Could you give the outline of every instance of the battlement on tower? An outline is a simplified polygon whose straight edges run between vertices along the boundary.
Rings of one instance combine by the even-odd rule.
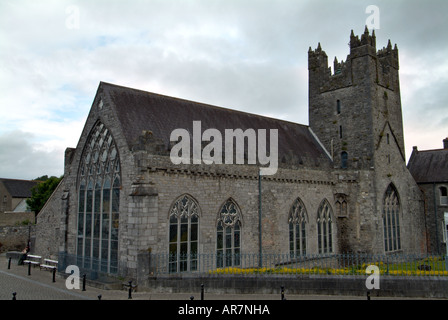
[[[349,45],[350,51],[345,61],[340,61],[335,57],[333,64],[333,70],[328,65],[328,56],[319,43],[317,48],[314,50],[310,47],[308,53],[308,65],[310,80],[310,87],[311,91],[317,90],[316,93],[329,91],[353,85],[356,81],[369,76],[373,77],[372,81],[379,85],[392,89],[398,89],[398,71],[399,67],[398,58],[398,49],[396,43],[393,49],[389,39],[388,45],[377,51],[375,31],[370,34],[366,26],[364,33],[360,37],[354,34],[353,29],[351,32]],[[363,58],[368,58],[361,63],[359,60]]]

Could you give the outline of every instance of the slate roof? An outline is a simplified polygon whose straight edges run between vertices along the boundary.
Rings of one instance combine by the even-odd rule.
[[[318,160],[324,160],[330,164],[331,160],[326,152],[308,126],[248,113],[162,95],[103,82],[101,82],[98,92],[114,106],[124,134],[129,145],[133,145],[144,130],[150,130],[155,137],[162,139],[168,149],[170,142],[170,135],[173,130],[179,128],[187,129],[192,135],[193,121],[201,121],[201,131],[211,128],[219,129],[224,139],[225,129],[240,129],[245,130],[251,128],[255,130],[266,129],[269,140],[269,129],[278,129],[278,140],[279,164],[286,158],[291,159],[292,153],[295,162],[300,162],[302,158]]]
[[[415,146],[412,153],[408,164],[408,168],[417,183],[437,183],[448,182],[448,148],[440,149],[419,151]]]
[[[32,194],[31,191],[32,187],[33,187],[38,183],[40,182],[36,181],[24,180],[12,179],[8,179],[0,178],[0,182],[3,183],[3,184],[9,193],[11,197],[18,198],[30,198]]]

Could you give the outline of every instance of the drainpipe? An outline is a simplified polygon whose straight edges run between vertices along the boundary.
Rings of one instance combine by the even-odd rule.
[[[261,184],[261,169],[259,169],[258,179],[259,195],[259,266],[261,269],[262,265],[262,203]]]

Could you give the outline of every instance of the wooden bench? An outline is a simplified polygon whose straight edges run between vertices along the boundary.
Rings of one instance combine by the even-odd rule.
[[[33,255],[28,254],[26,258],[27,259],[22,262],[25,264],[30,264],[36,266],[40,265],[41,263],[41,256]]]
[[[57,269],[58,265],[58,261],[50,259],[44,259],[44,263],[42,264],[40,264],[40,268],[50,270]]]

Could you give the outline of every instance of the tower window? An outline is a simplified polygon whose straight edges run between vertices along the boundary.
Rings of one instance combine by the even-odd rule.
[[[348,156],[347,152],[343,151],[341,154],[341,168],[346,169],[347,167]]]
[[[339,128],[339,135],[342,140],[343,135],[342,130],[342,125],[340,125]]]
[[[341,105],[340,100],[337,100],[337,114],[340,114],[341,112]]]

